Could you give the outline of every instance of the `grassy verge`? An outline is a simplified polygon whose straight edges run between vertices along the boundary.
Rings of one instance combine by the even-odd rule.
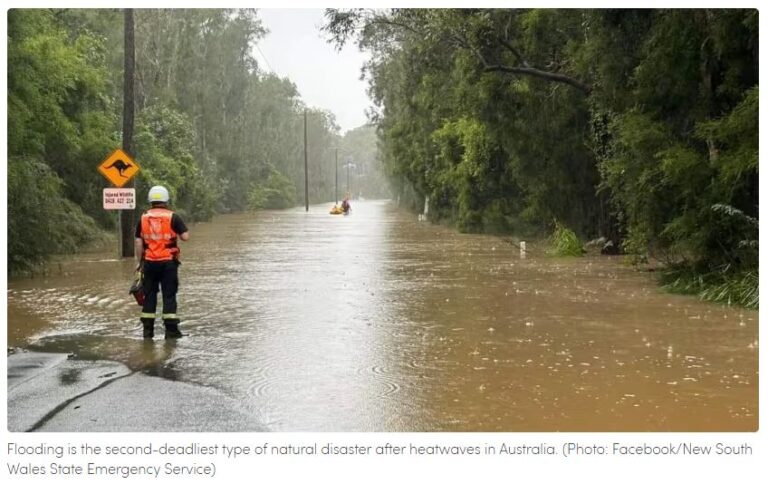
[[[757,270],[725,271],[714,271],[706,273],[698,272],[691,267],[683,266],[669,267],[661,273],[661,284],[667,290],[674,293],[698,295],[700,299],[716,302],[737,305],[756,310],[759,309],[759,279]]]

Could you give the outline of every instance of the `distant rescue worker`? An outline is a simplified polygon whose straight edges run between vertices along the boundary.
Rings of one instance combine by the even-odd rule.
[[[180,321],[176,313],[177,309],[178,272],[180,251],[177,240],[189,241],[189,232],[181,217],[168,208],[170,196],[167,189],[162,186],[154,186],[149,190],[148,198],[151,208],[142,215],[135,232],[135,252],[139,265],[143,265],[143,280],[145,296],[141,317],[144,338],[153,338],[158,292],[162,288],[163,307],[162,312],[166,338],[180,338],[182,334],[179,329]]]
[[[342,210],[346,215],[351,209],[351,205],[349,201],[349,194],[346,194],[343,200],[341,206]]]

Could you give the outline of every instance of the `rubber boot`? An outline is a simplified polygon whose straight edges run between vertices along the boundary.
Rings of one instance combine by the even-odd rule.
[[[143,326],[143,338],[148,339],[152,339],[154,336],[154,328],[155,320],[150,318],[140,318]]]
[[[178,328],[180,321],[179,319],[164,319],[165,333],[165,339],[177,338],[181,338],[183,335]]]

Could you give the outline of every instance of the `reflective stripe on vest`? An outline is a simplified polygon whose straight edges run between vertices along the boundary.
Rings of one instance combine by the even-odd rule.
[[[164,208],[152,208],[143,214],[141,220],[141,234],[144,241],[145,249],[144,259],[150,261],[167,261],[172,260],[179,251],[175,246],[177,235],[173,230],[171,224],[173,213],[172,211]]]

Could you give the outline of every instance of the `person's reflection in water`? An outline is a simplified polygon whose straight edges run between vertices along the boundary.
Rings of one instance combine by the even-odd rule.
[[[178,343],[177,339],[168,339],[156,342],[153,340],[143,340],[141,349],[135,369],[144,373],[155,376],[176,380],[177,376],[176,370],[171,365],[173,358],[172,358]]]

